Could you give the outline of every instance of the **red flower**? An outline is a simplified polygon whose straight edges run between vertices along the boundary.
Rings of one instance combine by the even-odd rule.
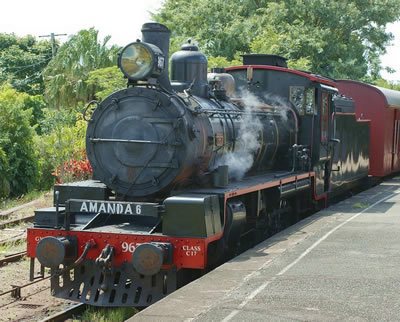
[[[89,179],[92,175],[93,171],[89,161],[86,156],[84,150],[82,154],[82,159],[71,159],[65,162],[61,165],[56,168],[52,175],[56,177],[56,183],[59,183],[71,181],[76,181]]]

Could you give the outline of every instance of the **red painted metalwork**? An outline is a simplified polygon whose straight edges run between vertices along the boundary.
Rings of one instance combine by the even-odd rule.
[[[371,124],[370,139],[370,167],[369,174],[375,176],[380,177],[388,175],[394,172],[400,171],[400,151],[399,147],[400,141],[400,114],[397,110],[400,106],[395,106],[388,103],[388,98],[384,92],[378,88],[368,84],[350,80],[337,80],[337,86],[340,92],[345,95],[354,99],[356,109],[355,113],[358,120],[370,120]]]
[[[71,231],[37,228],[29,228],[27,231],[27,255],[30,257],[36,257],[36,246],[40,239],[49,236],[59,237],[76,236],[78,244],[78,258],[82,253],[86,242],[93,240],[95,245],[88,253],[86,258],[93,260],[97,258],[104,247],[108,244],[114,247],[115,251],[114,264],[117,268],[125,262],[130,262],[132,257],[132,253],[136,246],[143,243],[156,242],[171,243],[173,246],[173,263],[178,269],[183,268],[204,269],[206,266],[207,250],[207,246],[213,239],[197,238],[176,238],[164,236],[150,235],[141,235],[114,233],[82,231]],[[172,265],[164,265],[163,268],[167,268]]]
[[[227,71],[238,70],[247,70],[247,68],[260,69],[269,70],[273,70],[298,75],[307,78],[312,81],[334,87],[336,88],[336,84],[335,82],[331,80],[318,75],[306,73],[298,70],[295,70],[282,67],[266,65],[245,65],[241,66],[235,66],[226,68]]]

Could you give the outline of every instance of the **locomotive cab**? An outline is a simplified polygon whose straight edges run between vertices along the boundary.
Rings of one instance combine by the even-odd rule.
[[[344,189],[347,183],[357,183],[358,179],[366,176],[368,167],[368,146],[365,140],[368,135],[368,125],[358,121],[353,113],[343,126],[344,114],[340,111],[335,111],[336,105],[341,106],[336,98],[338,94],[335,81],[321,76],[287,68],[286,60],[282,57],[274,55],[249,54],[243,56],[243,66],[231,67],[226,70],[234,77],[237,91],[244,88],[253,93],[260,99],[270,104],[277,102],[282,106],[291,106],[296,113],[298,120],[298,137],[297,144],[308,152],[302,158],[310,157],[310,170],[315,171],[315,199],[326,199],[328,195]],[[355,149],[358,157],[352,160],[352,153]],[[353,129],[359,133],[365,133],[361,136],[353,134]],[[351,129],[351,134],[346,134],[344,129]],[[349,146],[346,142],[352,142]]]

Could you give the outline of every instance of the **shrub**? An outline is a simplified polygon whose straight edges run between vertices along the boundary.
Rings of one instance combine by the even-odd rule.
[[[69,125],[63,126],[59,123],[55,125],[53,131],[40,137],[36,141],[35,145],[39,155],[39,159],[40,175],[39,180],[41,188],[50,188],[54,183],[56,178],[63,182],[71,181],[69,177],[74,177],[67,172],[67,177],[64,177],[64,163],[74,160],[77,162],[86,159],[85,153],[81,152],[85,150],[85,141],[86,123],[80,114],[76,115],[77,120],[74,126]],[[68,169],[70,168],[65,165]]]
[[[0,199],[8,197],[9,193],[10,193],[9,174],[9,166],[7,158],[5,153],[0,147]]]
[[[42,119],[38,122],[38,126],[40,129],[41,134],[46,135],[50,134],[55,131],[59,131],[65,127],[73,127],[75,126],[80,114],[79,110],[82,110],[82,107],[78,107],[74,108],[68,108],[56,110],[57,109],[43,108],[43,115]]]
[[[34,141],[35,133],[34,129],[30,124],[32,116],[32,109],[26,109],[24,102],[27,94],[19,93],[7,85],[0,88],[0,147],[5,154],[8,162],[8,176],[11,195],[16,196],[25,193],[34,188],[37,181],[38,171],[37,157],[34,148]]]
[[[44,115],[43,111],[46,105],[46,104],[42,95],[36,95],[34,96],[26,94],[22,94],[25,96],[24,99],[24,109],[31,109],[32,111],[31,126],[35,128],[36,132],[41,135],[41,128],[42,127],[38,126],[44,117]]]
[[[56,178],[56,182],[59,183],[86,180],[92,177],[92,168],[90,164],[88,159],[87,159],[84,151],[82,151],[83,158],[80,160],[71,159],[65,162],[61,165],[57,167],[53,174]]]

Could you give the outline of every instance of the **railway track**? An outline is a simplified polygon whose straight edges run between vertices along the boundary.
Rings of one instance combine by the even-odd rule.
[[[51,297],[49,280],[51,275],[42,268],[35,275],[32,281],[27,281],[28,273],[26,265],[17,262],[26,257],[26,251],[22,251],[6,256],[0,260],[0,265],[2,273],[13,277],[6,279],[2,278],[2,291],[0,294],[0,309],[5,313],[4,318],[10,321],[25,320],[25,319],[38,321],[44,317],[48,311],[53,312],[66,304],[55,302]],[[64,321],[63,316],[68,318],[68,310],[58,319],[50,319],[50,321]],[[76,313],[72,309],[71,315]],[[19,272],[17,273],[9,273],[11,272]]]
[[[51,204],[50,194],[47,192],[44,196],[37,199],[21,205],[8,209],[4,210],[0,210],[0,230],[8,227],[9,226],[19,225],[20,224],[29,222],[33,222],[34,218],[33,212],[35,208],[41,207],[45,207]]]
[[[26,241],[26,228],[28,227],[27,223],[29,223],[33,221],[34,216],[25,216],[27,217],[22,217],[10,220],[3,222],[0,221],[0,233],[1,231],[0,240],[0,246],[19,243]]]
[[[0,212],[0,246],[12,247],[14,245],[20,244],[26,241],[26,232],[27,224],[33,222],[34,218],[33,212],[30,211],[32,207],[34,207],[44,201],[39,200],[35,200],[28,203],[9,209]],[[18,260],[23,257],[22,255],[14,254],[11,256],[7,255],[5,259],[0,259],[0,267],[9,262]]]
[[[4,211],[0,213],[0,230],[2,233],[0,237],[0,246],[4,246],[10,244],[20,243],[26,240],[26,236],[25,235],[26,231],[27,223],[32,223],[34,219],[34,215],[30,214],[26,215],[18,216],[18,212],[23,210],[24,208],[29,207],[36,204],[37,202],[26,204],[30,206],[21,207],[23,206],[16,207],[5,212]],[[12,216],[15,218],[10,218]],[[11,234],[11,236],[7,236]]]
[[[9,294],[11,294],[12,297],[16,299],[20,299],[22,297],[21,294],[21,289],[25,288],[43,281],[47,280],[52,276],[50,275],[49,275],[45,277],[43,271],[43,275],[41,275],[34,278],[37,280],[20,285],[11,285],[11,290],[3,291],[5,292],[0,293],[0,297]]]
[[[29,215],[24,217],[3,221],[0,222],[0,230],[8,227],[11,226],[22,224],[22,223],[33,222],[34,218],[34,216],[33,215]]]
[[[74,305],[51,316],[40,321],[43,322],[61,322],[73,317],[74,316],[82,314],[87,308],[87,305],[83,303],[79,303]]]
[[[39,204],[40,202],[41,201],[37,199],[32,201],[15,207],[1,211],[0,212],[0,218],[6,218],[11,215],[17,212],[29,207],[33,207]]]
[[[51,297],[49,280],[50,274],[41,269],[35,272],[34,280],[29,282],[29,266],[26,260],[26,227],[32,223],[34,218],[33,214],[35,209],[39,207],[45,207],[51,204],[51,195],[10,209],[0,211],[0,245],[3,254],[0,259],[0,308],[3,313],[0,320],[15,321],[23,320],[36,321],[42,320],[45,316],[58,311],[71,305],[71,303]],[[63,321],[72,315],[76,315],[84,310],[84,306],[80,309],[74,306],[45,319],[45,321]]]
[[[4,258],[0,259],[0,267],[12,262],[15,262],[21,259],[26,256],[27,252],[26,251],[22,251],[22,252],[15,253],[13,254],[7,255],[6,254]]]
[[[12,238],[8,238],[0,241],[0,246],[7,246],[11,244],[18,244],[22,243],[26,241],[26,237],[19,237],[15,236]]]
[[[26,233],[25,229],[23,230],[14,229],[10,229],[5,232],[9,233],[13,233],[14,234],[10,236],[6,236],[6,238],[0,239],[0,246],[15,245],[26,241]]]

